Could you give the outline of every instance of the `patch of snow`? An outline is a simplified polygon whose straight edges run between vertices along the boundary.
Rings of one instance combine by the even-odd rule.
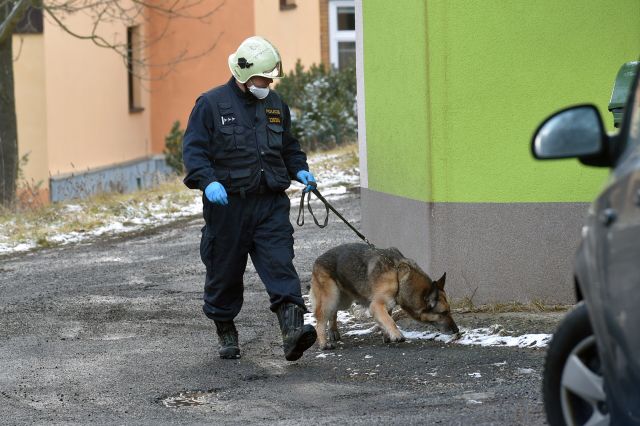
[[[0,253],[22,252],[30,250],[37,246],[34,241],[29,243],[21,243],[14,245],[3,243],[0,244]]]
[[[401,330],[406,339],[430,340],[443,342],[448,343],[454,340],[453,336],[437,332],[412,331],[405,331]]]
[[[68,212],[79,212],[83,210],[82,206],[79,205],[69,204],[65,206],[65,210]]]
[[[307,313],[303,315],[304,320],[304,324],[308,324],[314,326],[316,325],[316,322],[315,317],[313,313]]]
[[[330,353],[321,353],[317,355],[316,354],[316,358],[326,358],[328,356],[333,356],[336,354],[328,352]]]
[[[455,335],[450,335],[438,332],[420,331],[411,331],[401,330],[405,339],[422,340],[429,340],[439,342],[464,345],[517,347],[524,348],[541,348],[546,347],[551,338],[551,334],[527,334],[516,336],[504,335],[506,331],[493,327],[488,328],[468,329],[461,329],[459,338]],[[347,312],[339,310],[338,321],[352,328],[343,335],[359,336],[374,333],[380,329],[377,325],[364,329],[355,329],[356,325],[349,325],[348,322],[353,321],[354,317]],[[492,364],[497,366],[506,365],[506,360],[502,363],[498,363]],[[341,317],[340,314],[342,311],[346,314]]]
[[[344,324],[352,322],[356,319],[354,317],[350,312],[346,311],[338,311],[337,316],[337,321]]]
[[[373,326],[373,327],[367,329],[353,330],[348,331],[343,334],[347,335],[356,336],[370,334],[377,330],[377,326]]]
[[[472,373],[468,373],[467,375],[474,378],[481,378],[482,376],[480,372],[474,372]]]
[[[551,338],[551,334],[526,334],[519,336],[513,336],[497,334],[492,334],[490,329],[486,328],[478,328],[480,329],[463,330],[460,339],[454,341],[454,343],[464,345],[495,346],[501,346],[527,348],[540,348],[545,347]]]

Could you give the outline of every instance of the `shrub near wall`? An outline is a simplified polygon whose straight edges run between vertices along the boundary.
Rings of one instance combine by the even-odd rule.
[[[173,169],[178,175],[182,175],[184,172],[184,168],[182,151],[184,130],[180,128],[180,121],[175,121],[169,133],[165,138],[165,148],[163,151],[167,165]]]
[[[340,70],[333,68],[326,68],[321,65],[312,65],[306,71],[298,59],[294,70],[288,73],[277,85],[276,90],[290,107],[292,114],[292,133],[300,142],[304,150],[312,150],[326,149],[354,141],[357,139],[356,94],[356,79],[355,68],[351,67]]]

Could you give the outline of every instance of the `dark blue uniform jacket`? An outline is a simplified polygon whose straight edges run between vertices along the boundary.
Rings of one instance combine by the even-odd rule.
[[[287,189],[299,170],[309,170],[305,153],[301,150],[299,142],[290,133],[291,120],[289,108],[273,90],[264,100],[258,100],[251,93],[240,90],[233,77],[227,83],[202,94],[197,100],[190,115],[183,142],[183,159],[187,174],[183,182],[188,188],[204,190],[211,182],[219,181],[230,194],[238,193],[242,194],[256,192],[261,184],[278,193]]]

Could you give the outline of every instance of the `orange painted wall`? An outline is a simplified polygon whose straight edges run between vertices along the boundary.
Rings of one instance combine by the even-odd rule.
[[[157,15],[150,12],[148,27],[152,36],[166,30],[165,36],[157,43],[150,45],[149,50],[151,64],[162,64],[170,62],[184,53],[186,57],[199,56],[198,58],[180,62],[173,67],[151,67],[151,81],[147,83],[151,91],[151,117],[152,153],[161,153],[164,148],[164,140],[175,120],[179,120],[183,129],[196,99],[201,93],[227,81],[231,76],[227,63],[227,58],[245,38],[254,34],[254,19],[253,0],[207,0],[190,9],[188,13],[192,16],[200,16],[220,6],[210,17],[201,20],[178,18],[169,22]]]

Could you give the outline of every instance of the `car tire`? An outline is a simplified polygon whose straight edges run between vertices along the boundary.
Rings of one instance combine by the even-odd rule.
[[[563,426],[582,425],[588,423],[609,424],[599,356],[596,344],[585,303],[581,301],[560,323],[552,338],[547,351],[543,376],[543,398],[547,420],[551,426]]]

